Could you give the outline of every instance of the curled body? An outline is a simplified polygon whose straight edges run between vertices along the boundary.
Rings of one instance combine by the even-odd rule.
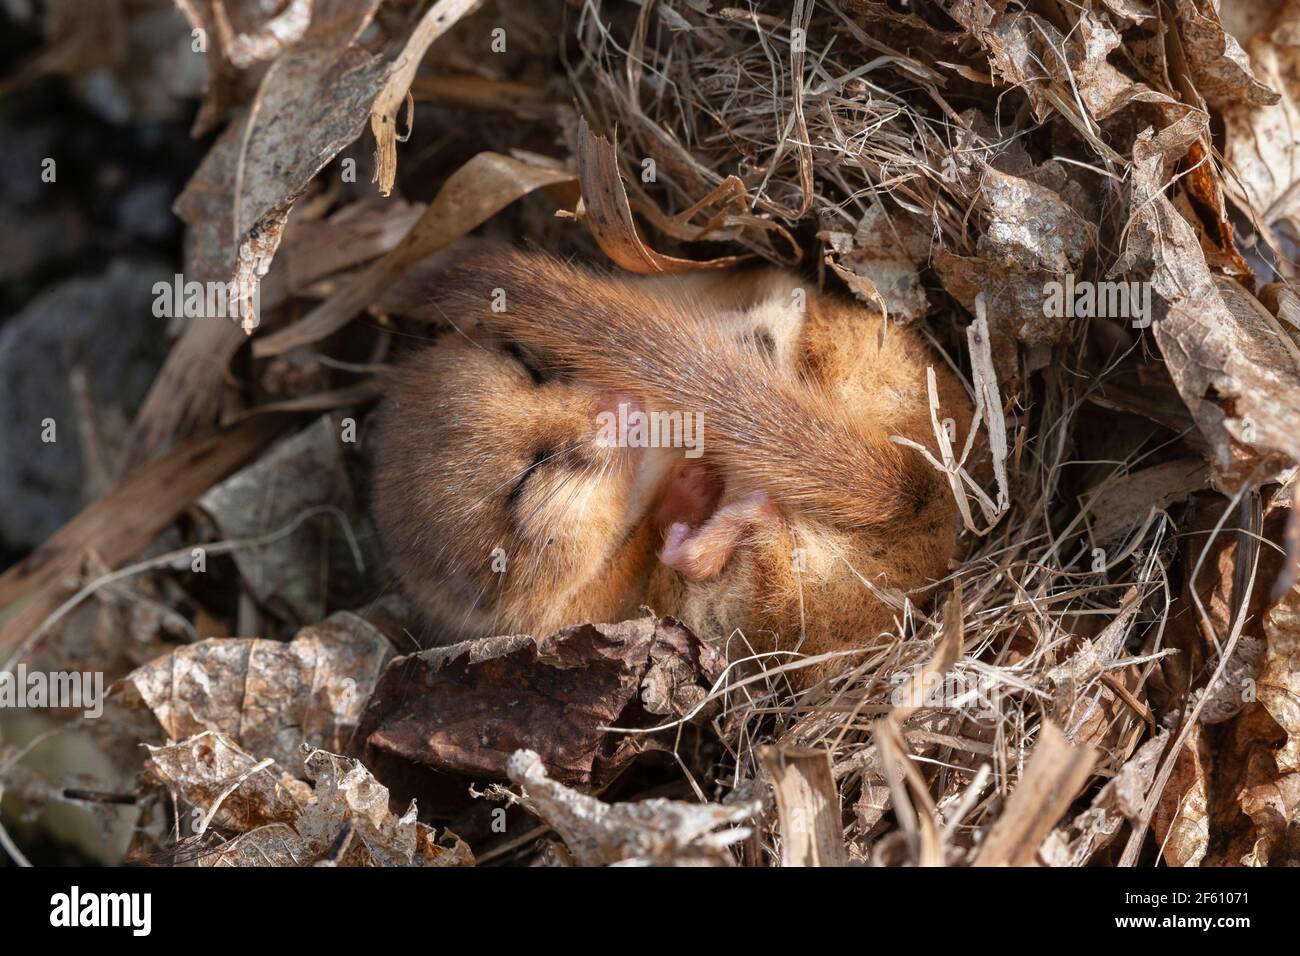
[[[893,629],[900,592],[917,600],[947,572],[957,544],[958,518],[945,478],[917,452],[891,440],[898,435],[936,450],[927,392],[927,367],[934,370],[943,417],[954,419],[959,448],[971,413],[963,383],[917,334],[892,327],[882,336],[883,317],[857,302],[816,293],[791,274],[771,269],[647,279],[601,274],[533,253],[493,249],[447,274],[435,300],[451,329],[400,364],[382,409],[377,432],[374,512],[392,567],[441,639],[553,630],[566,624],[626,618],[643,606],[677,617],[732,658],[792,650],[811,657],[869,645]],[[677,447],[658,441],[610,441],[609,424],[639,420],[700,423],[699,446]],[[801,683],[836,667],[830,662],[802,672]]]

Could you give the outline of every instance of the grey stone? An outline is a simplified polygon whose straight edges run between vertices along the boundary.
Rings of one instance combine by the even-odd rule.
[[[35,547],[82,507],[85,479],[79,416],[71,382],[72,369],[80,364],[86,374],[89,393],[98,412],[121,419],[136,412],[167,352],[166,321],[153,316],[153,284],[170,280],[175,270],[162,262],[116,260],[101,276],[69,279],[47,290],[0,326],[0,538],[12,548]],[[56,441],[42,441],[43,421],[53,419]]]

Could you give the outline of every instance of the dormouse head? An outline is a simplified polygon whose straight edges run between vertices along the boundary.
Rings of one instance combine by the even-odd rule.
[[[613,619],[636,610],[634,578],[647,572],[655,541],[644,525],[672,456],[609,441],[608,422],[630,398],[604,393],[558,374],[517,346],[473,329],[451,330],[398,366],[380,416],[373,508],[389,557],[405,587],[429,610],[445,640],[523,631],[537,633],[589,619]]]

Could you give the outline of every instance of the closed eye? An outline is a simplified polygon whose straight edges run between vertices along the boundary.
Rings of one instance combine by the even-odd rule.
[[[548,379],[525,352],[515,342],[507,342],[503,347],[504,351],[515,359],[529,375],[535,385],[543,384]]]
[[[554,457],[554,453],[548,449],[540,449],[534,456],[532,461],[520,476],[508,494],[506,504],[509,509],[514,508],[520,496],[529,477],[535,473],[542,464]]]

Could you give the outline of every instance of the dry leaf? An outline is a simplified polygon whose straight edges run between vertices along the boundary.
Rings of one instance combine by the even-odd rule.
[[[1300,123],[1300,1],[1288,0],[1278,11],[1272,23],[1246,42],[1250,58],[1259,77],[1280,93],[1278,101],[1270,105],[1237,102],[1226,105],[1224,112],[1226,148],[1225,155],[1237,176],[1229,178],[1224,186],[1238,195],[1238,200],[1252,209],[1262,225],[1269,226],[1280,220],[1289,221],[1297,238],[1300,234]]]
[[[1246,866],[1285,866],[1294,867],[1300,865],[1300,828],[1296,827],[1300,815],[1300,774],[1290,773],[1281,777],[1275,782],[1259,785],[1242,791],[1241,804],[1243,811],[1250,817],[1258,836],[1249,854],[1240,861]]]
[[[1263,624],[1266,641],[1264,667],[1258,678],[1258,698],[1276,722],[1287,733],[1287,743],[1276,755],[1279,772],[1283,774],[1300,773],[1300,587],[1295,587],[1265,614]]]
[[[543,187],[572,181],[574,176],[552,166],[520,160],[486,151],[475,156],[452,175],[400,243],[370,267],[361,276],[293,325],[254,341],[253,350],[257,357],[273,356],[320,340],[347,324],[357,313],[379,299],[385,288],[393,284],[420,260],[458,239],[519,198]]]
[[[1157,802],[1151,821],[1152,830],[1161,847],[1165,865],[1178,867],[1199,865],[1207,852],[1210,830],[1208,807],[1208,777],[1206,767],[1207,756],[1202,745],[1203,729],[1198,725],[1192,731],[1177,758],[1172,773]]]
[[[892,212],[882,203],[875,203],[866,210],[853,234],[834,232],[824,234],[838,261],[827,260],[860,300],[877,305],[893,320],[905,325],[923,319],[928,311],[929,303],[918,272],[928,261],[931,242],[930,232],[920,218],[905,212]]]
[[[201,835],[211,826],[232,829],[241,833],[275,822],[294,822],[310,798],[311,788],[283,770],[271,760],[258,760],[221,732],[206,731],[161,747],[149,746],[144,768],[189,806],[204,811],[191,828]]]
[[[584,118],[579,125],[579,146],[576,158],[585,211],[584,220],[604,253],[619,267],[638,274],[660,274],[727,267],[743,260],[746,256],[727,256],[704,261],[686,260],[661,254],[647,246],[639,236],[621,177],[616,150],[608,140],[593,133]]]
[[[1037,14],[1018,11],[995,11],[983,3],[966,0],[951,7],[950,14],[973,34],[985,48],[995,75],[1008,86],[1021,88],[1029,98],[1036,118],[1043,122],[1057,111],[1088,139],[1089,145],[1108,159],[1118,159],[1095,134],[1079,111],[1080,102],[1093,120],[1103,120],[1132,102],[1173,102],[1165,95],[1127,77],[1109,62],[1106,56],[1120,44],[1119,34],[1085,9],[1078,10],[1078,23],[1068,39],[1050,22]]]
[[[196,177],[202,177],[208,164],[229,163],[233,166],[232,208],[217,215],[217,226],[228,223],[236,242],[233,262],[227,257],[225,264],[237,285],[244,331],[249,332],[261,321],[254,304],[257,288],[278,248],[289,212],[318,172],[361,134],[366,116],[365,105],[388,75],[389,64],[331,33],[323,37],[310,33],[270,67],[245,118],[235,121],[208,156]],[[198,227],[183,194],[176,207],[179,214]]]
[[[196,816],[190,828],[199,844],[211,826],[236,833],[231,840],[199,846],[197,853],[200,866],[421,866],[472,866],[474,861],[468,847],[448,830],[439,840],[432,828],[417,821],[414,803],[400,818],[390,811],[388,790],[377,782],[360,763],[322,750],[311,750],[300,764],[313,787],[283,771],[275,761],[250,755],[224,734],[207,731],[165,747],[151,748],[146,768]]]
[[[1214,452],[1213,462],[1221,474],[1230,474],[1240,455],[1239,445],[1279,453],[1294,459],[1300,457],[1300,439],[1295,428],[1295,410],[1300,407],[1300,368],[1291,343],[1264,308],[1228,279],[1214,281],[1194,231],[1163,193],[1164,143],[1149,129],[1137,137],[1131,204],[1134,212],[1123,257],[1114,270],[1150,274],[1154,294],[1165,306],[1163,318],[1157,302],[1154,333],[1175,383]]]
[[[312,861],[311,850],[291,826],[280,823],[272,823],[250,832],[239,835],[199,857],[197,865],[209,867],[296,867],[309,865]]]
[[[1146,521],[1154,509],[1158,511],[1184,500],[1191,494],[1208,486],[1209,474],[1205,462],[1200,459],[1181,459],[1144,468],[1116,478],[1108,476],[1088,500],[1087,505],[1091,520],[1091,538],[1096,547],[1108,546]]]
[[[978,257],[963,257],[939,248],[933,263],[947,290],[974,314],[978,295],[985,295],[994,364],[1000,381],[1017,381],[1017,343],[1042,351],[1067,340],[1072,320],[1064,315],[1051,316],[1046,313],[1047,284],[1080,272],[1086,256],[1096,243],[1096,228],[1054,190],[1037,182],[987,167],[981,180],[980,199],[989,224],[977,245]]]
[[[391,193],[396,173],[396,143],[399,139],[397,123],[398,110],[410,96],[410,89],[420,63],[431,44],[463,17],[477,9],[483,0],[437,0],[421,18],[393,63],[391,73],[383,87],[375,97],[370,112],[370,123],[375,142],[375,180],[383,197]],[[408,113],[408,128],[413,119],[413,107]]]
[[[232,556],[250,593],[262,605],[301,625],[321,621],[329,608],[358,606],[377,592],[382,582],[378,576],[379,552],[374,533],[356,501],[343,452],[343,423],[335,416],[328,415],[269,449],[256,461],[205,493],[196,504],[214,521],[223,539],[252,540],[284,528],[285,533],[261,545],[236,550]]]
[[[191,240],[186,265],[186,281],[236,283],[246,332],[261,319],[252,313],[258,285],[277,249],[288,214],[317,172],[361,134],[370,102],[385,78],[388,64],[352,44],[371,19],[380,0],[318,0],[312,29],[268,69],[251,106],[240,111],[211,148],[172,208],[190,227]],[[126,456],[127,467],[138,465],[175,439],[212,424],[220,411],[226,367],[244,340],[237,325],[211,316],[189,322],[134,422]],[[210,12],[197,16],[199,27]]]
[[[381,755],[433,769],[463,795],[469,780],[504,779],[509,756],[521,747],[542,753],[556,779],[582,787],[602,786],[637,754],[642,737],[608,731],[610,727],[642,728],[659,724],[655,715],[701,701],[706,690],[721,671],[721,660],[676,621],[648,617],[621,623],[571,627],[539,639],[523,636],[495,637],[424,651],[394,660],[382,676],[359,732],[369,766]]]
[[[393,652],[388,638],[366,615],[342,611],[322,623],[304,629],[289,643],[256,639],[211,639],[181,648],[134,671],[120,684],[120,700],[126,707],[151,710],[168,739],[180,740],[204,731],[221,732],[246,751],[288,767],[296,766],[302,745],[341,751],[347,746],[376,681]],[[383,605],[367,610],[368,617],[385,624],[389,621]]]
[[[260,25],[254,32],[235,33],[228,16],[225,2],[213,2],[212,10],[221,44],[221,51],[236,69],[244,69],[256,62],[274,59],[286,48],[302,38],[311,24],[314,0],[289,0],[283,9]]]
[[[579,866],[628,865],[655,866],[680,865],[731,865],[729,847],[747,838],[752,830],[740,825],[754,818],[761,809],[761,801],[754,799],[729,804],[691,803],[662,799],[609,804],[571,789],[551,779],[541,758],[530,750],[519,750],[510,756],[507,766],[508,778],[522,789],[516,799],[560,835]]]
[[[390,811],[389,791],[376,781],[360,762],[318,750],[307,755],[304,765],[308,777],[314,782],[315,798],[306,808],[296,824],[297,831],[312,849],[319,852],[336,845],[340,831],[348,827],[354,837],[335,865],[388,866],[473,866],[474,859],[469,847],[448,830],[438,840],[432,828],[417,821],[415,802],[399,818]]]
[[[1197,90],[1213,106],[1221,108],[1245,103],[1256,106],[1266,106],[1277,102],[1278,94],[1255,78],[1248,58],[1236,39],[1223,28],[1216,6],[1211,0],[1177,0],[1177,22],[1183,46]]]

